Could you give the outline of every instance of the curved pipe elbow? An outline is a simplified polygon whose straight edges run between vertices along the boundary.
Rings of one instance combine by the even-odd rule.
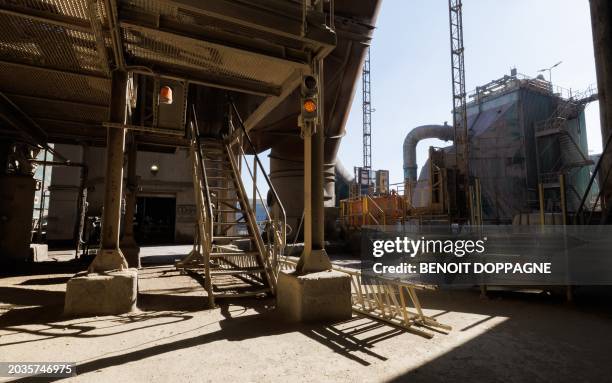
[[[454,138],[454,130],[452,126],[446,124],[444,125],[425,125],[416,127],[413,129],[406,135],[403,146],[403,157],[404,179],[407,181],[417,181],[417,172],[416,149],[419,142],[424,139],[435,138],[445,141],[452,141]]]

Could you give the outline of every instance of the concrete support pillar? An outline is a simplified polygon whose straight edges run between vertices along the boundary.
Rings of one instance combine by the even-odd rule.
[[[79,273],[67,282],[64,309],[65,315],[74,316],[101,315],[112,315],[130,312],[136,308],[138,278],[136,269],[129,267],[119,247],[124,151],[126,129],[113,127],[108,129],[106,157],[105,190],[104,207],[102,222],[102,232],[101,247],[96,257],[90,266],[87,272]],[[110,116],[110,123],[126,124],[127,109],[126,94],[128,77],[127,73],[117,70],[112,73],[112,82]]]
[[[102,272],[120,269],[126,269],[128,265],[119,247],[119,238],[120,228],[124,150],[126,129],[114,128],[108,128],[107,140],[104,207],[102,222],[102,228],[101,249],[89,268],[89,272]],[[126,92],[128,76],[126,72],[114,71],[112,77],[111,105],[110,110],[110,123],[126,124],[127,111]]]
[[[136,199],[138,184],[136,171],[137,157],[137,148],[136,137],[133,133],[131,139],[128,151],[127,183],[126,201],[124,223],[124,231],[120,246],[121,250],[125,257],[130,268],[141,268],[139,254],[140,248],[135,240],[134,233],[134,218],[136,211]]]
[[[602,138],[604,145],[612,132],[612,3],[608,0],[590,0],[595,58],[598,82],[598,88],[600,108]],[[603,159],[600,171],[601,181],[603,183],[605,176],[611,171],[612,165],[612,147],[608,147]],[[603,200],[609,209],[612,205],[612,173],[606,183],[600,186],[603,190]]]

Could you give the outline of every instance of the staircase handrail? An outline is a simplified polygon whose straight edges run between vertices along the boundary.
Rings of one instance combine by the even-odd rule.
[[[191,130],[193,145],[195,145],[196,155],[198,162],[198,166],[200,171],[201,185],[203,187],[204,205],[209,218],[202,221],[206,229],[202,231],[207,235],[203,239],[203,243],[206,247],[201,250],[207,262],[208,262],[210,252],[212,251],[214,230],[213,216],[212,203],[206,170],[201,153],[201,149],[200,134],[197,119],[197,114],[194,106],[192,109],[192,114],[193,118],[191,126]]]
[[[267,219],[273,226],[274,244],[272,254],[275,271],[278,269],[278,257],[283,254],[286,244],[287,229],[285,209],[258,155],[255,147],[247,132],[242,119],[233,101],[230,100],[231,112],[236,118],[238,124],[240,138],[243,138],[254,158],[254,163],[256,167],[252,169],[247,162],[246,167],[253,182],[254,188],[258,196],[262,200]],[[258,170],[261,172],[267,185],[272,195],[273,202],[276,203],[280,216],[278,217],[273,217],[265,203],[266,199],[264,199],[256,183],[256,177],[253,173]],[[245,156],[246,154],[242,144],[242,139],[239,147],[242,155]],[[229,123],[235,128],[232,117]],[[254,209],[256,209],[256,201],[252,201]],[[275,227],[277,225],[280,227]]]

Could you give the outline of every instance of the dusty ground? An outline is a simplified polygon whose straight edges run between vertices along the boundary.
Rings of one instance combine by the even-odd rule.
[[[0,361],[77,361],[79,375],[71,380],[81,382],[176,382],[180,381],[229,382],[380,382],[384,381],[429,382],[607,382],[612,374],[612,316],[609,297],[579,296],[576,304],[567,304],[558,299],[534,294],[493,293],[489,299],[479,299],[477,291],[447,291],[422,294],[421,299],[429,314],[454,327],[450,335],[437,334],[431,340],[360,316],[342,323],[319,325],[295,325],[282,322],[275,314],[272,299],[225,301],[215,310],[207,310],[202,287],[190,277],[180,275],[170,267],[154,264],[158,261],[170,261],[187,248],[150,248],[144,250],[146,268],[140,272],[139,312],[131,315],[70,319],[61,316],[66,281],[76,268],[60,261],[26,271],[31,274],[0,278]]]

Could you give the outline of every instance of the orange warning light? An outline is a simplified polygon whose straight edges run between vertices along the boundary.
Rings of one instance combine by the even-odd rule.
[[[311,99],[308,99],[304,101],[304,110],[309,113],[314,113],[317,109],[317,105],[315,101]]]
[[[160,88],[159,99],[160,103],[167,104],[172,104],[173,100],[172,89],[168,86],[163,86]]]

